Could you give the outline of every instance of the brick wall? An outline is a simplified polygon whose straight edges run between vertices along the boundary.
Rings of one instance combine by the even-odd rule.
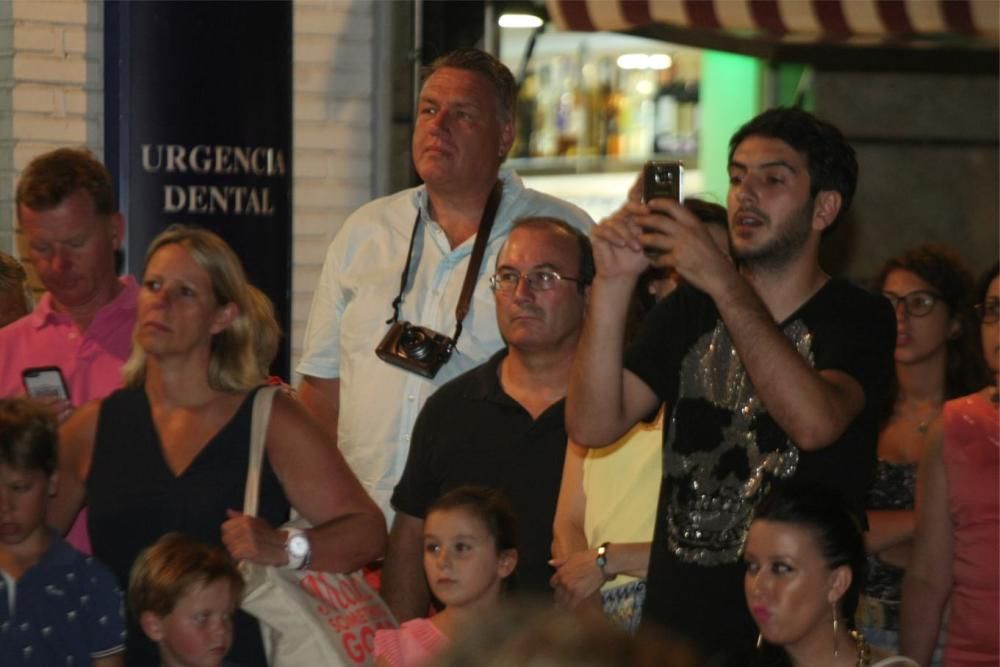
[[[56,147],[68,145],[85,146],[100,156],[103,148],[103,77],[102,64],[103,44],[102,7],[99,3],[80,0],[7,0],[0,3],[0,250],[10,252],[16,249],[14,190],[18,174],[34,156]]]
[[[374,28],[378,4],[363,0],[297,0],[294,6],[293,107],[294,121],[293,134],[294,172],[293,195],[293,285],[291,342],[293,370],[301,353],[302,337],[312,298],[329,241],[349,214],[373,196],[373,92],[376,66],[374,56],[377,39]]]
[[[291,341],[293,369],[300,353],[304,326],[326,247],[346,215],[373,196],[373,120],[378,113],[373,102],[377,64],[374,57],[380,39],[375,29],[380,4],[362,0],[296,0],[294,5],[293,126],[293,292]],[[62,145],[85,145],[99,156],[103,156],[103,5],[92,0],[0,0],[0,250],[10,252],[16,247],[13,193],[19,171],[37,154]]]

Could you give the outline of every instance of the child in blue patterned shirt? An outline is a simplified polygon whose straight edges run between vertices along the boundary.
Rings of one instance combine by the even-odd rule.
[[[95,667],[119,667],[123,665],[125,632],[121,593],[111,572],[94,559],[79,552],[62,540],[59,535],[45,524],[48,497],[56,493],[57,430],[50,414],[41,406],[27,399],[0,400],[0,578],[0,665],[91,665]]]

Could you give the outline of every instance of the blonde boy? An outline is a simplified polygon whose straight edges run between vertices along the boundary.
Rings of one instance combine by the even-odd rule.
[[[128,598],[130,608],[145,634],[159,646],[161,667],[216,667],[221,665],[232,644],[233,634],[232,617],[238,605],[243,586],[243,580],[235,564],[226,551],[219,547],[204,544],[180,533],[167,533],[138,556],[130,574]]]

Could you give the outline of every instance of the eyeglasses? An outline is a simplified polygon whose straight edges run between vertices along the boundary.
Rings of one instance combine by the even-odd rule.
[[[883,292],[883,296],[889,301],[894,310],[898,310],[900,304],[902,304],[906,313],[910,316],[915,317],[922,317],[928,315],[933,309],[940,297],[940,294],[925,290],[917,290],[901,296],[891,292]]]
[[[983,303],[975,305],[976,311],[983,323],[996,323],[1000,318],[1000,299],[996,298],[988,298]]]
[[[521,279],[525,280],[529,288],[534,291],[548,291],[556,288],[561,281],[581,282],[578,278],[564,276],[552,270],[535,270],[523,274],[513,269],[502,269],[490,277],[490,287],[494,292],[510,293],[515,291]]]

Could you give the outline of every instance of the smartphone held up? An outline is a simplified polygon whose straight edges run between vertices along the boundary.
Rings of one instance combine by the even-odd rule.
[[[661,198],[667,198],[683,203],[683,184],[684,170],[682,162],[649,161],[645,165],[643,171],[643,202],[647,203],[654,199]]]
[[[643,171],[643,202],[648,204],[652,200],[661,198],[672,199],[683,204],[683,182],[684,172],[683,163],[678,161],[650,161],[645,164]],[[643,250],[648,257],[655,258],[663,254],[658,248],[646,246]],[[651,229],[644,229],[645,233],[659,233]]]

